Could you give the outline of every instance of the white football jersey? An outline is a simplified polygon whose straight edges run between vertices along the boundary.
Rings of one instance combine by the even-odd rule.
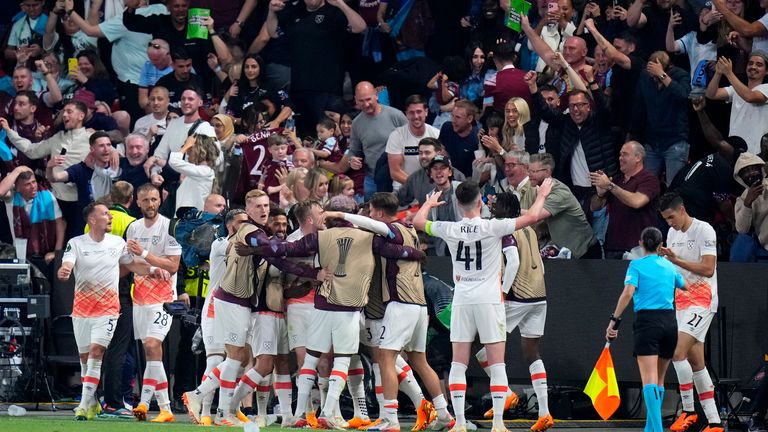
[[[160,215],[151,227],[146,227],[144,218],[139,219],[128,226],[125,236],[127,240],[134,240],[153,255],[159,257],[179,256],[182,252],[181,246],[169,232],[170,219]],[[165,303],[176,300],[176,286],[178,273],[174,273],[169,280],[164,280],[143,276],[134,275],[134,304],[140,305]],[[143,260],[140,256],[137,260]]]
[[[455,305],[503,303],[503,293],[501,288],[502,268],[502,236],[514,233],[516,226],[516,219],[496,219],[488,220],[477,217],[471,219],[465,218],[457,222],[447,222],[439,221],[427,223],[426,232],[445,241],[450,251],[453,262],[453,276],[455,288],[453,301]]]
[[[120,307],[118,286],[119,282],[119,264],[126,264],[132,262],[133,257],[127,250],[126,243],[122,238],[111,234],[105,234],[103,241],[95,241],[88,233],[70,239],[63,253],[62,262],[74,264],[72,275],[75,281],[72,317],[89,317],[115,316],[119,314]]]
[[[670,227],[667,237],[667,245],[680,259],[692,262],[701,262],[703,256],[708,255],[717,256],[717,244],[715,231],[710,224],[693,218],[693,222],[686,232],[678,231]],[[681,267],[676,267],[689,285],[688,291],[675,290],[675,301],[676,309],[683,310],[692,307],[704,307],[713,312],[717,311],[718,304],[717,285],[717,269],[711,277],[706,277],[695,274]]]

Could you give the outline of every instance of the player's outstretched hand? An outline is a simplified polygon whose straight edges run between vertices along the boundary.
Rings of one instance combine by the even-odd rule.
[[[428,195],[427,199],[424,204],[426,206],[431,207],[429,208],[440,206],[446,203],[444,202],[446,201],[441,201],[439,200],[442,194],[442,191],[437,191]]]

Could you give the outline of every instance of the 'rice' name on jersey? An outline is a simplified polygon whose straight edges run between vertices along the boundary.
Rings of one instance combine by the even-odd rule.
[[[514,233],[516,226],[516,219],[498,219],[488,220],[478,217],[470,219],[465,218],[458,222],[428,221],[425,229],[429,235],[443,239],[448,246],[453,260],[453,276],[455,288],[453,301],[454,305],[498,303],[503,303],[503,293],[501,287],[502,263],[502,237]]]

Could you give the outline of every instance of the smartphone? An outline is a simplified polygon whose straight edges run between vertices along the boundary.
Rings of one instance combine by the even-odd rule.
[[[549,0],[547,4],[547,9],[548,13],[556,14],[559,13],[559,5],[557,0]]]
[[[68,61],[68,74],[76,74],[79,70],[78,62],[77,58],[69,58]]]
[[[60,152],[60,156],[62,156],[66,155],[67,151],[67,149],[66,148],[62,148]]]

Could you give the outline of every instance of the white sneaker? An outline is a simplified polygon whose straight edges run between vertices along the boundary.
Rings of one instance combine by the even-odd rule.
[[[445,429],[449,429],[453,428],[456,422],[454,418],[449,415],[447,418],[442,418],[438,417],[429,425],[429,429],[433,431],[441,431]]]
[[[281,428],[293,428],[297,421],[297,418],[291,415],[287,415],[289,416],[283,416],[281,420]]]
[[[267,426],[267,420],[265,416],[257,415],[251,415],[253,416],[248,416],[249,420],[254,423],[258,425],[261,429]]]
[[[324,417],[320,416],[322,417],[318,417],[318,427],[321,429],[329,429],[344,430],[344,424],[340,422],[338,417]]]
[[[380,423],[366,428],[366,431],[375,432],[400,432],[400,425],[398,421],[394,421],[389,419],[382,419]]]
[[[182,400],[184,404],[188,411],[188,413],[195,423],[198,424],[200,421],[202,409],[202,396],[197,394],[193,391],[185,392],[182,396]]]
[[[217,426],[242,426],[244,423],[240,420],[232,413],[223,414],[223,411],[219,410],[215,419],[214,420],[214,424]]]

